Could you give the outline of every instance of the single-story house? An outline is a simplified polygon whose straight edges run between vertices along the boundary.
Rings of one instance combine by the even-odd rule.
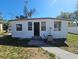
[[[66,38],[67,34],[68,30],[67,32],[68,26],[68,21],[67,21],[63,19],[49,18],[32,18],[28,19],[22,19],[10,20],[11,30],[12,33],[12,37],[25,38],[31,38],[35,36],[41,36],[39,37],[44,38],[49,35],[52,35],[54,39],[56,39],[61,38],[59,39],[63,38]]]

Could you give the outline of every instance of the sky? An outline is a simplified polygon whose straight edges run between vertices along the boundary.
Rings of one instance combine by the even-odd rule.
[[[33,16],[33,18],[46,17],[54,17],[58,16],[61,12],[61,11],[66,12],[72,12],[76,10],[76,8],[77,0],[28,0],[28,8],[30,9],[35,8],[36,10],[36,11]],[[25,0],[0,0],[0,12],[1,12],[3,17],[5,18],[3,19],[10,19],[15,17],[16,16],[22,15],[23,14],[23,10],[25,3],[24,4]]]

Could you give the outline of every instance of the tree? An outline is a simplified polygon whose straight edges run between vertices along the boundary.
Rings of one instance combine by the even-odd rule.
[[[25,3],[23,13],[23,15],[17,16],[16,15],[16,19],[20,19],[27,18],[31,18],[35,12],[36,11],[35,8],[31,9],[28,8],[28,0],[26,0]]]
[[[67,12],[61,12],[59,16],[56,17],[60,19],[62,18],[63,19],[70,19],[71,15],[71,13]]]
[[[23,14],[24,12],[24,17],[27,18],[31,18],[32,16],[35,12],[36,11],[35,8],[31,9],[28,8],[27,3],[28,5],[28,0],[25,1],[24,9]]]
[[[0,21],[2,21],[3,20],[2,13],[1,11],[0,13]]]
[[[7,33],[8,32],[9,22],[8,21],[4,21],[3,26],[3,31],[4,29]]]
[[[72,21],[76,23],[78,26],[78,11],[76,11],[72,13],[71,16]]]
[[[77,9],[71,14],[71,18],[73,21],[76,22],[77,25],[78,25],[78,3],[76,4],[76,8],[75,9]],[[77,1],[78,2],[78,1]]]
[[[28,10],[27,6],[28,2],[26,0],[25,3],[23,12],[25,17],[28,18]]]
[[[18,17],[20,16],[16,16],[16,19],[20,18]]]
[[[28,16],[30,19],[35,12],[35,9],[30,9],[30,11],[28,12]]]
[[[77,26],[78,24],[78,11],[76,11],[71,13],[67,12],[60,12],[62,13],[58,16],[57,17],[58,19],[62,19],[67,20],[67,19],[73,21],[71,23],[72,25],[74,21]]]

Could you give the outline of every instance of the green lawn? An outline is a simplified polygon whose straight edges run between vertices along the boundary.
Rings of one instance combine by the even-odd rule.
[[[67,43],[68,47],[61,47],[64,49],[73,53],[76,53],[77,55],[78,51],[78,35],[74,34],[68,34],[67,37]]]
[[[26,39],[12,38],[11,37],[3,37],[3,38],[0,38],[0,42],[4,42],[4,44],[2,44],[0,43],[0,59],[55,59],[55,56],[53,54],[51,54],[41,49],[39,46],[37,49],[36,47],[26,47],[26,46],[23,47],[22,45],[20,46],[20,44],[23,42],[23,43],[26,43],[27,44],[30,41],[28,39],[27,40]],[[13,46],[14,45],[13,43],[17,44],[17,45]],[[10,43],[10,45],[8,45],[8,43]],[[7,42],[7,44],[5,44]],[[10,43],[11,42],[11,43]],[[18,46],[19,45],[19,46]]]

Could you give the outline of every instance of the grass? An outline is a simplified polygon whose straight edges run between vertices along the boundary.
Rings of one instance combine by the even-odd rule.
[[[51,59],[52,59],[53,56],[54,58],[55,59],[55,55],[53,55],[53,54],[46,51],[44,52],[49,54],[49,56],[52,56],[48,58]]]
[[[60,47],[68,51],[73,53],[78,54],[78,35],[74,34],[70,34],[70,32],[67,36],[67,41],[68,47]]]
[[[7,36],[5,37],[0,38],[0,59],[55,59],[55,56],[52,54],[49,53],[41,49],[41,48],[38,47],[37,49],[36,47],[25,47],[20,45],[21,43],[24,43],[27,44],[29,42],[29,39],[26,40],[26,39],[12,38]],[[1,42],[4,43],[4,44],[1,44]],[[6,45],[5,43],[7,43]],[[8,45],[10,43],[10,45]],[[17,44],[16,46],[15,44]],[[13,45],[15,45],[14,47]],[[17,45],[19,45],[18,47]],[[16,43],[14,44],[14,43]],[[4,44],[5,44],[5,45]],[[13,44],[13,45],[12,44]]]
[[[49,44],[50,44],[54,47],[59,47],[72,53],[77,54],[78,54],[78,36],[79,35],[75,34],[68,33],[66,43],[61,43],[57,42],[56,44],[56,42],[52,43],[54,42],[49,42]]]
[[[3,35],[5,33],[1,32],[0,31],[0,35]]]
[[[46,52],[40,48],[30,48],[18,47],[10,46],[6,46],[0,45],[0,59],[55,59],[55,56],[52,54],[50,54]]]

